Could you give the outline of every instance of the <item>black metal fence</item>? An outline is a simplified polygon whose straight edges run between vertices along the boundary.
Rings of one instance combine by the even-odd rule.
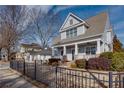
[[[39,61],[36,61],[33,63],[21,61],[11,61],[10,63],[10,67],[31,78],[38,81],[48,85],[50,87],[55,88],[53,87],[60,88],[100,88],[98,87],[103,88],[120,88],[124,87],[124,73],[122,72],[109,72],[93,71],[89,70],[75,69],[63,67],[54,67],[47,65],[41,63],[43,62]]]
[[[57,79],[56,82],[56,87],[60,87],[73,88],[110,88],[108,87],[113,88],[119,88],[124,87],[124,73],[122,72],[104,72],[98,71],[100,72],[96,71],[87,70],[83,70],[77,69],[79,70],[73,69],[62,67],[57,67],[56,78]]]
[[[43,65],[41,61],[30,62],[18,61],[11,61],[10,63],[10,67],[15,70],[16,70],[24,75],[28,76],[29,77],[34,80],[36,80],[45,84],[49,86],[50,87],[55,87],[55,70],[56,68],[51,66],[45,65]]]

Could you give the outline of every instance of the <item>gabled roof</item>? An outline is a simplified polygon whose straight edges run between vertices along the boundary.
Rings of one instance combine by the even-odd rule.
[[[32,55],[52,55],[52,50],[51,49],[47,49],[47,50],[35,51],[28,51],[28,53],[30,53]]]
[[[65,39],[62,40],[62,42],[60,36],[56,37],[53,41],[53,45],[61,44],[65,43],[72,42],[79,40],[86,39],[87,38],[96,36],[101,35],[104,33],[107,20],[108,16],[109,15],[105,12],[101,13],[86,20],[85,20],[90,26],[89,27],[84,34],[74,37]]]
[[[51,55],[52,53],[52,51],[50,47],[49,46],[46,50],[42,50],[44,49],[39,45],[35,43],[29,44],[23,44],[25,43],[21,44],[22,47],[27,48],[38,49],[40,51],[30,50],[25,51],[29,53],[32,55],[39,55],[37,54],[42,55]]]
[[[68,20],[70,16],[71,16],[77,20],[80,22],[78,23],[85,23],[85,21],[80,18],[72,13],[69,13],[64,22],[60,28],[59,32],[60,31],[61,33],[61,30],[64,26]]]
[[[40,45],[34,43],[30,44],[26,44],[22,43],[21,46],[25,48],[32,48],[37,49],[41,49]]]

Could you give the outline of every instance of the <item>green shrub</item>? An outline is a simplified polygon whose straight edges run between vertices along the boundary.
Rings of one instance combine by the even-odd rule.
[[[111,52],[103,52],[105,53],[101,53],[100,56],[101,57],[103,57],[108,59],[112,59],[113,55],[113,53]]]
[[[118,71],[124,71],[124,52],[117,52],[113,53],[113,56],[111,66],[111,70]]]
[[[86,68],[86,60],[84,59],[78,59],[75,61],[75,65],[76,64],[78,68]]]

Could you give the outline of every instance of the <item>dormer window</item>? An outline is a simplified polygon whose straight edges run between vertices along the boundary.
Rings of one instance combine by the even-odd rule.
[[[66,37],[68,38],[72,37],[77,36],[77,28],[72,28],[74,29],[70,29],[66,31]]]
[[[73,23],[73,19],[70,20],[70,25],[74,24]]]

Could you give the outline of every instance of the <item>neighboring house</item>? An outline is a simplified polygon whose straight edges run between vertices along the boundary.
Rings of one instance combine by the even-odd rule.
[[[107,13],[105,12],[102,13],[92,17],[85,20],[83,20],[75,15],[71,13],[70,12],[64,22],[59,31],[60,35],[59,35],[53,39],[52,52],[52,56],[61,58],[64,56],[66,56],[68,61],[69,60],[81,59],[83,58],[88,59],[90,58],[99,56],[100,53],[109,51],[113,51],[113,43],[112,45],[113,39],[113,32],[110,23],[109,17]]]
[[[48,48],[44,50],[37,44],[31,43],[33,44],[21,44],[20,49],[20,53],[17,53],[16,58],[22,58],[26,60],[27,61],[41,60],[48,60],[50,57],[51,59],[52,51],[50,48]]]

